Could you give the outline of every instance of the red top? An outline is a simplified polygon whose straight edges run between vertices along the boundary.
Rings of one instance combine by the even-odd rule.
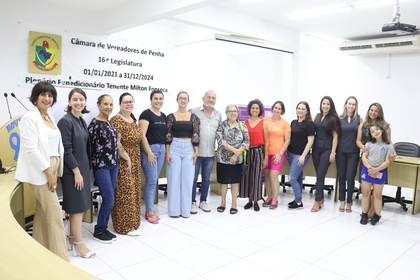
[[[264,120],[260,120],[255,127],[252,128],[249,122],[249,120],[245,120],[245,123],[248,129],[248,132],[250,140],[250,146],[254,146],[265,145],[264,134],[264,127],[263,129]]]

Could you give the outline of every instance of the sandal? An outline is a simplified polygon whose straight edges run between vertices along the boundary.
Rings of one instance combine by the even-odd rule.
[[[158,218],[155,214],[151,214],[149,215],[146,211],[145,218],[146,220],[153,224],[159,224]]]
[[[217,211],[221,213],[225,211],[225,207],[223,206],[219,206],[218,208],[217,206]]]
[[[230,208],[230,214],[237,214],[238,210],[235,208]]]
[[[75,245],[73,251],[73,256],[76,257],[80,256],[81,257],[86,259],[90,259],[95,257],[97,255],[91,251],[90,250],[87,254],[83,255],[81,252],[77,251]],[[83,241],[77,242],[75,240],[73,244],[76,245],[82,244],[85,242]]]
[[[342,201],[339,208],[339,212],[344,212],[345,210],[345,204],[347,204],[343,201]]]
[[[345,208],[346,213],[352,213],[352,207],[351,209],[352,203],[347,203],[346,206],[346,210]]]

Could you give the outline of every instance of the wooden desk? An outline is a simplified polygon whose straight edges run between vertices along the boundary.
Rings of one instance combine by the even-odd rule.
[[[70,280],[77,279],[100,279],[66,262],[51,252],[41,245],[25,232],[17,221],[14,215],[18,217],[23,216],[23,202],[19,198],[21,195],[22,184],[14,179],[14,172],[0,175],[0,223],[1,227],[0,234],[0,278],[5,280],[24,279],[38,280],[53,279],[66,279]]]

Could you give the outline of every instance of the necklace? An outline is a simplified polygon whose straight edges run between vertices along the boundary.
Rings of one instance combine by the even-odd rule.
[[[43,117],[45,120],[46,121],[51,121],[51,118],[50,120],[48,113],[47,115],[43,115]]]

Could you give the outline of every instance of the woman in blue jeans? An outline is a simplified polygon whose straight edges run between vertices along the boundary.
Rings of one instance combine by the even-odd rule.
[[[102,203],[99,212],[96,225],[94,230],[93,239],[103,243],[111,243],[116,240],[116,236],[108,230],[108,223],[110,214],[114,204],[114,194],[118,172],[118,160],[120,156],[127,161],[127,171],[131,171],[131,162],[130,158],[121,145],[119,141],[119,136],[117,132],[111,125],[109,121],[109,117],[113,110],[113,100],[111,96],[104,94],[99,97],[97,103],[99,111],[99,115],[93,118],[88,128],[89,134],[91,141],[91,152],[93,171],[94,176],[102,197]]]
[[[178,218],[180,217],[189,218],[191,210],[191,196],[195,171],[195,165],[198,155],[198,146],[200,142],[199,131],[200,120],[197,115],[187,111],[187,107],[189,102],[189,94],[181,90],[177,96],[178,110],[172,113],[167,116],[166,145],[166,163],[168,194],[168,215],[173,218]]]
[[[157,183],[165,158],[165,147],[166,139],[165,135],[166,131],[166,115],[162,112],[160,110],[164,102],[164,96],[162,91],[157,90],[151,92],[150,96],[151,106],[150,108],[142,112],[139,118],[139,125],[143,133],[141,155],[142,166],[146,180],[145,191],[145,196],[146,208],[145,219],[154,224],[158,224],[159,218],[154,211],[154,203]]]
[[[288,159],[290,167],[289,181],[293,189],[295,197],[293,201],[288,203],[288,209],[295,210],[303,209],[302,197],[303,181],[303,176],[302,171],[308,161],[310,156],[309,152],[314,141],[316,128],[312,120],[309,104],[305,100],[298,103],[296,109],[297,119],[291,122],[291,139],[290,144],[288,147]]]

